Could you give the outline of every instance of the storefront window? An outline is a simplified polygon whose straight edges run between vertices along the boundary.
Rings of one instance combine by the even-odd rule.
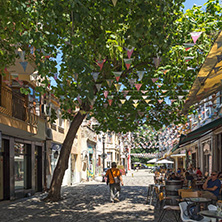
[[[24,173],[25,165],[25,160],[24,156],[25,152],[25,144],[15,143],[15,154],[14,158],[15,172],[15,189],[23,189],[24,187],[24,183],[25,171]]]

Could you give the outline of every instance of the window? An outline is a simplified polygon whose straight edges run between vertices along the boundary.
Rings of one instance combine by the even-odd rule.
[[[14,173],[15,181],[15,189],[27,189],[31,188],[31,145],[28,145],[20,143],[15,143],[14,147],[15,149],[14,163],[15,169]]]

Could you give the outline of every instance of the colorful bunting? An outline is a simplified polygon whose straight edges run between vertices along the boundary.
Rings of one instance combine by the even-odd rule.
[[[135,84],[135,86],[137,90],[138,91],[139,91],[142,85],[143,84]]]
[[[139,104],[140,103],[134,103],[133,105],[136,109],[137,107]]]
[[[113,99],[115,97],[112,95],[108,95],[108,99]]]
[[[102,70],[103,66],[103,65],[106,61],[106,59],[99,61],[96,60],[97,65],[101,68],[99,69]]]
[[[95,82],[96,82],[98,78],[99,72],[93,72],[92,75]]]
[[[123,72],[113,72],[117,81],[118,82],[122,73]]]
[[[157,101],[161,104],[163,101],[164,100],[159,100]]]
[[[132,96],[126,96],[126,100],[129,100],[131,97]]]
[[[120,104],[117,105],[121,108],[122,106],[121,102]]]
[[[149,91],[146,90],[141,90],[142,93],[145,94]]]
[[[147,104],[152,100],[148,99],[144,101],[147,103]]]
[[[160,83],[155,84],[160,88],[160,87],[164,84]]]
[[[20,62],[20,63],[23,68],[25,73],[27,66],[28,62]]]
[[[189,67],[187,67],[187,71],[191,70],[195,70],[195,68]]]
[[[133,100],[134,103],[138,103],[139,100]]]
[[[178,96],[178,99],[181,100],[182,100],[184,96]]]
[[[108,101],[110,107],[111,105],[113,101],[114,100],[110,99]]]
[[[184,46],[186,51],[187,51],[196,44],[192,43],[185,43],[183,44]]]
[[[124,92],[123,90],[124,97],[126,97],[126,95],[127,95],[129,91],[125,90]]]
[[[202,33],[203,32],[192,32],[190,33],[193,40],[194,44],[196,44],[196,42]]]
[[[145,113],[145,112],[138,111],[139,116],[142,117]]]
[[[100,91],[102,84],[96,84],[96,87],[98,91]]]
[[[145,71],[137,71],[137,76],[138,74],[139,81],[141,81],[144,75]]]
[[[104,91],[104,97],[107,98],[109,92],[108,91]]]
[[[86,111],[82,110],[79,111],[81,115],[87,114],[86,113]]]
[[[162,90],[163,93],[165,93],[169,90]]]
[[[109,87],[109,89],[112,85],[113,81],[112,79],[108,79],[106,80]]]
[[[158,68],[160,64],[161,60],[161,58],[159,57],[154,57],[153,60],[155,67]]]
[[[124,104],[126,100],[124,99],[120,99],[121,104]]]
[[[102,105],[106,108],[108,107],[108,104],[106,103]]]
[[[152,82],[155,83],[158,79],[159,78],[151,78]]]
[[[130,60],[132,54],[134,50],[134,47],[133,47],[130,49],[127,48],[127,55]]]
[[[116,89],[118,93],[120,89],[122,84],[114,84],[116,88]]]
[[[115,8],[117,1],[118,0],[112,0],[112,2]]]
[[[131,87],[133,87],[134,83],[135,85],[136,79],[128,79],[128,83],[129,82]]]
[[[125,64],[128,70],[129,69],[131,64],[133,60],[133,59],[124,59]]]
[[[141,97],[145,100],[148,96],[143,96]]]

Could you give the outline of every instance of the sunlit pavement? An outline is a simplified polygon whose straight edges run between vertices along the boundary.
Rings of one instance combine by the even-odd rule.
[[[124,181],[124,185],[122,188],[120,198],[120,202],[116,203],[111,203],[109,200],[109,187],[104,183],[96,181],[85,182],[85,183],[74,186],[63,188],[63,200],[57,203],[46,203],[40,200],[44,197],[44,194],[36,194],[35,196],[15,201],[8,201],[0,202],[0,221],[34,221],[38,222],[47,221],[66,221],[83,222],[94,221],[98,222],[113,221],[117,222],[126,221],[157,221],[157,218],[160,213],[160,210],[155,209],[155,220],[154,217],[154,206],[146,204],[147,187],[149,183],[153,183],[153,174],[151,174],[146,170],[139,170],[138,172],[134,171],[129,172],[128,175],[123,177]],[[168,220],[164,219],[163,222],[174,220],[168,218]]]

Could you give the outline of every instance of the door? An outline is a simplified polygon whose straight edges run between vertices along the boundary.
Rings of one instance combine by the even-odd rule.
[[[35,190],[38,192],[42,191],[42,147],[40,146],[36,146],[35,149]]]
[[[10,169],[9,162],[9,140],[2,139],[2,149],[0,153],[0,200],[9,200],[10,198],[10,172],[9,167]]]

